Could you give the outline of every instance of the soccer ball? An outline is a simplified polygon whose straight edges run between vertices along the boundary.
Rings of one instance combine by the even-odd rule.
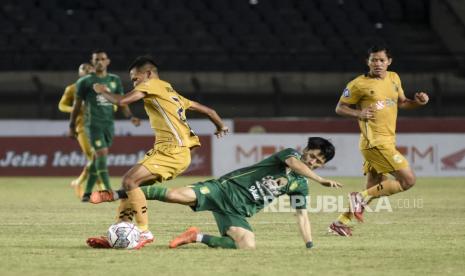
[[[113,248],[122,249],[131,249],[135,247],[138,243],[140,238],[140,230],[134,224],[127,222],[121,222],[113,224],[109,228],[107,234],[108,239],[110,243]]]

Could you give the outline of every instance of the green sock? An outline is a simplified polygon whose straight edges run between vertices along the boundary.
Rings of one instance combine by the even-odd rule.
[[[218,237],[204,234],[202,238],[201,242],[213,248],[219,248],[236,249],[236,247],[235,243],[233,239],[227,236],[222,237]]]
[[[91,193],[96,182],[98,178],[98,176],[95,164],[95,160],[93,160],[90,165],[89,168],[89,175],[87,180],[85,189],[84,193],[86,194],[90,194]]]
[[[110,182],[108,170],[107,165],[107,156],[105,155],[100,156],[96,157],[95,162],[98,175],[103,183],[105,187],[106,190],[112,190]]]
[[[151,185],[149,186],[145,186],[141,187],[141,189],[145,196],[147,200],[154,200],[165,201],[167,190],[167,188],[162,186],[155,185]]]

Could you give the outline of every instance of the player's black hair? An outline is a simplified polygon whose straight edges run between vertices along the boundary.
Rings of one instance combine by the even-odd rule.
[[[151,56],[139,56],[133,61],[129,67],[128,71],[132,70],[134,68],[138,69],[148,64],[152,65],[156,68],[154,69],[157,70],[158,66]]]
[[[103,53],[107,54],[107,51],[106,51],[102,49],[94,49],[93,51],[92,49],[91,56],[94,54]]]
[[[333,144],[328,140],[320,137],[309,137],[308,141],[307,146],[306,148],[310,150],[315,149],[319,149],[324,157],[326,163],[328,162],[334,157],[335,153],[335,148]]]
[[[380,52],[383,51],[385,52],[387,57],[390,58],[392,58],[390,49],[384,44],[375,44],[377,45],[373,45],[368,49],[367,54],[367,58],[369,58],[372,53]]]

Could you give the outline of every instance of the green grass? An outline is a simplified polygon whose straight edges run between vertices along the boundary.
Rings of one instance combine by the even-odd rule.
[[[260,213],[250,220],[256,234],[257,249],[253,251],[211,249],[201,244],[193,244],[174,250],[167,249],[168,240],[192,224],[198,226],[205,232],[217,234],[216,226],[209,212],[193,213],[187,207],[155,202],[149,202],[149,214],[152,232],[156,235],[156,242],[138,251],[91,249],[84,244],[87,237],[104,233],[113,220],[117,203],[94,205],[80,203],[68,186],[69,178],[0,178],[0,275],[209,275],[214,274],[235,275],[373,275],[464,274],[465,267],[465,180],[456,178],[421,178],[412,190],[389,198],[394,212],[366,213],[366,223],[355,226],[354,237],[344,238],[326,235],[327,225],[336,217],[337,213],[310,213],[315,249],[306,250],[298,233],[293,213]],[[331,190],[312,183],[310,189],[312,195],[344,195],[353,190],[360,190],[363,181],[360,177],[339,179],[347,185],[341,190]],[[182,177],[168,185],[186,185],[201,179]],[[413,203],[422,203],[422,208],[412,208]],[[408,203],[410,208],[399,208]]]

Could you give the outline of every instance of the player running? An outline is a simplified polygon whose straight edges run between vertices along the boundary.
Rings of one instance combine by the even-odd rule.
[[[93,152],[89,143],[88,138],[84,130],[84,108],[82,108],[76,119],[76,137],[82,151],[86,157],[88,161],[86,165],[83,169],[79,177],[71,181],[71,187],[73,187],[78,198],[81,199],[83,194],[83,183],[87,181],[89,167],[92,161],[93,157]],[[60,99],[58,107],[61,112],[67,113],[71,113],[73,109],[73,103],[76,96],[76,83],[72,83],[66,87],[64,93]],[[79,66],[78,73],[79,77],[82,77],[91,73],[95,71],[92,65],[88,63],[84,63]],[[99,190],[103,190],[104,188],[100,181],[98,179],[97,186]]]
[[[197,227],[190,227],[187,231],[170,241],[169,247],[173,248],[190,243],[201,242],[211,247],[249,249],[255,248],[255,235],[246,218],[251,217],[262,209],[276,198],[285,194],[290,196],[291,206],[296,209],[298,227],[307,248],[311,248],[313,244],[310,223],[308,218],[306,197],[308,196],[308,178],[328,187],[341,188],[341,183],[320,177],[312,171],[333,159],[335,152],[334,146],[327,140],[319,137],[310,137],[306,147],[301,154],[290,148],[278,152],[260,162],[248,167],[233,171],[219,178],[197,183],[187,187],[169,189],[165,187],[156,185],[142,187],[143,192],[148,199],[180,204],[189,206],[195,211],[212,211],[220,233],[220,237],[202,233]],[[105,237],[88,239],[88,244],[93,247],[111,247]]]
[[[227,134],[228,130],[215,110],[194,101],[188,100],[177,93],[169,83],[159,79],[156,63],[149,57],[138,57],[130,67],[130,77],[135,88],[124,96],[111,93],[107,85],[99,84],[94,85],[94,91],[112,103],[124,106],[139,100],[143,99],[144,106],[155,134],[155,141],[154,148],[147,153],[144,159],[130,169],[124,176],[122,182],[123,191],[113,192],[96,192],[91,195],[91,203],[97,203],[103,200],[110,200],[118,198],[120,194],[127,194],[127,199],[121,200],[117,215],[117,220],[131,220],[134,215],[138,228],[142,230],[142,238],[137,248],[141,247],[148,243],[153,241],[153,235],[148,229],[147,201],[144,194],[139,186],[152,184],[174,178],[187,169],[191,161],[191,149],[201,145],[198,137],[189,126],[186,119],[185,111],[190,110],[198,112],[208,117],[216,127],[215,136],[220,137]],[[88,240],[89,245],[96,247],[99,242],[98,238]]]
[[[107,166],[107,160],[108,150],[112,143],[114,132],[114,111],[113,104],[108,101],[103,97],[93,92],[93,85],[96,83],[107,85],[112,93],[123,94],[123,89],[121,81],[117,75],[108,73],[107,68],[110,63],[110,60],[105,51],[97,50],[92,53],[91,61],[96,73],[92,73],[79,79],[76,84],[76,97],[70,119],[69,134],[72,137],[76,137],[76,129],[77,119],[84,102],[85,104],[85,130],[92,148],[95,154],[89,167],[89,174],[84,193],[82,197],[82,202],[88,202],[93,188],[98,178],[102,181],[106,190],[112,190]],[[122,110],[125,116],[130,119],[135,126],[139,126],[140,120],[133,116],[128,106],[123,106]]]
[[[362,223],[364,207],[373,200],[382,196],[389,196],[409,189],[415,184],[416,178],[406,159],[396,148],[395,133],[398,108],[405,109],[412,109],[426,105],[429,100],[428,94],[421,92],[415,93],[414,100],[408,99],[404,94],[399,76],[394,72],[386,71],[393,61],[387,47],[376,46],[369,48],[367,63],[370,71],[366,74],[358,77],[350,82],[344,90],[336,108],[336,113],[339,115],[358,119],[361,133],[359,146],[364,159],[363,171],[366,176],[366,191],[350,193],[350,211],[340,215],[337,220],[330,225],[328,230],[336,235],[345,236],[352,236],[350,223],[353,216]],[[387,174],[391,174],[395,179],[388,178]]]

